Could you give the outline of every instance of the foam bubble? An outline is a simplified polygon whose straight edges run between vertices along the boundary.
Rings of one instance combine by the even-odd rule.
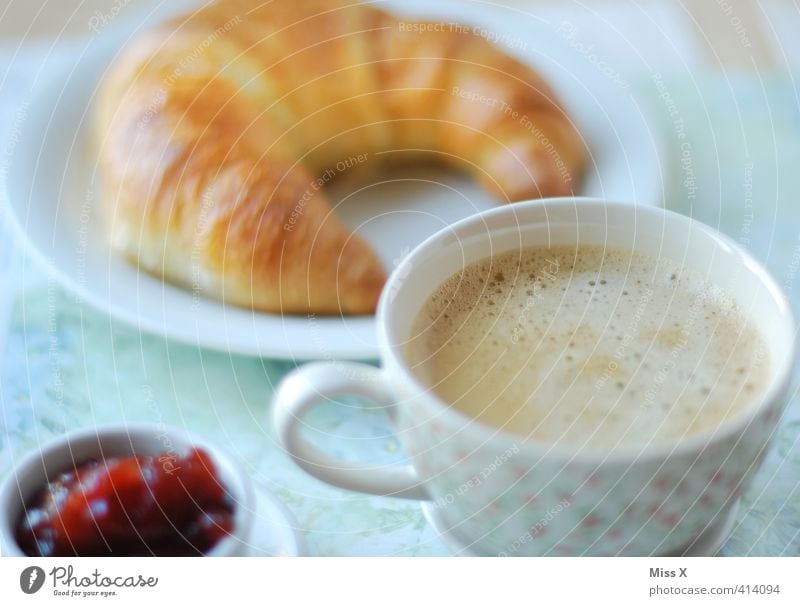
[[[444,399],[473,417],[532,439],[608,448],[677,440],[719,424],[755,400],[768,382],[769,361],[765,359],[763,339],[733,301],[699,274],[685,269],[677,262],[616,248],[563,246],[516,251],[475,263],[451,277],[432,295],[415,322],[408,356],[419,375]]]

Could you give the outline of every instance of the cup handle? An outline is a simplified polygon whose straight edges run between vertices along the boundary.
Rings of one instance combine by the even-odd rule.
[[[312,445],[300,435],[303,416],[323,399],[343,395],[358,395],[366,397],[378,406],[391,406],[394,400],[383,372],[375,367],[359,364],[312,363],[295,370],[282,381],[275,396],[273,418],[279,441],[295,463],[311,475],[327,483],[346,489],[375,495],[424,500],[429,498],[417,473],[411,465],[374,466],[353,463],[327,455]]]

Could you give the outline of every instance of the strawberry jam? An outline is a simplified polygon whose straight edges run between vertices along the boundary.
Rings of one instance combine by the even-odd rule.
[[[219,479],[211,456],[196,448],[185,456],[147,456],[90,460],[57,476],[28,503],[17,529],[17,541],[24,552],[32,556],[128,556],[157,555],[164,556],[203,555],[232,532],[234,524],[234,505],[231,497]]]

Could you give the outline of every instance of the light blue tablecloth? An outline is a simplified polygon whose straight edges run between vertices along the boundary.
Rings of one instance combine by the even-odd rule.
[[[163,422],[187,427],[216,441],[235,455],[258,483],[279,495],[294,513],[314,555],[442,555],[448,552],[422,518],[418,505],[404,501],[362,496],[328,487],[300,472],[277,446],[268,413],[273,387],[294,365],[197,350],[137,331],[75,301],[24,257],[3,289],[16,288],[0,374],[0,478],[6,475],[15,460],[52,437],[76,428],[117,421]],[[718,227],[750,247],[800,305],[800,169],[800,118],[797,95],[788,77],[726,76],[683,77],[664,75],[660,81],[642,77],[631,90],[650,111],[668,141],[668,205]],[[800,555],[800,404],[795,397],[782,421],[775,446],[751,489],[745,493],[736,528],[723,550],[724,555]],[[382,416],[330,405],[313,416],[318,442],[345,457],[367,450],[372,461],[402,462],[403,454]],[[15,106],[24,96],[30,72],[18,58],[4,74],[2,116],[4,129],[13,129]]]

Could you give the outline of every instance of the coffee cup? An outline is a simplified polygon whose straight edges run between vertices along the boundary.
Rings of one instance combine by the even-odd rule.
[[[421,244],[404,259],[390,278],[381,297],[376,320],[382,367],[344,363],[316,363],[299,368],[284,380],[275,394],[273,416],[280,441],[293,460],[311,475],[336,486],[366,493],[427,501],[441,528],[475,553],[486,555],[631,555],[663,555],[679,552],[731,510],[763,460],[784,406],[794,359],[796,326],[788,301],[768,272],[740,245],[712,228],[682,215],[658,208],[586,198],[565,198],[513,204],[481,213],[447,227]],[[410,367],[406,346],[415,320],[426,301],[444,281],[473,262],[510,251],[539,246],[580,244],[610,245],[679,261],[685,267],[709,277],[745,311],[763,338],[771,361],[767,383],[755,402],[718,425],[675,441],[602,452],[524,438],[481,422],[457,410],[429,389]],[[305,415],[321,402],[341,396],[361,396],[389,413],[395,431],[408,456],[408,465],[380,466],[341,460],[319,450],[301,433]]]

